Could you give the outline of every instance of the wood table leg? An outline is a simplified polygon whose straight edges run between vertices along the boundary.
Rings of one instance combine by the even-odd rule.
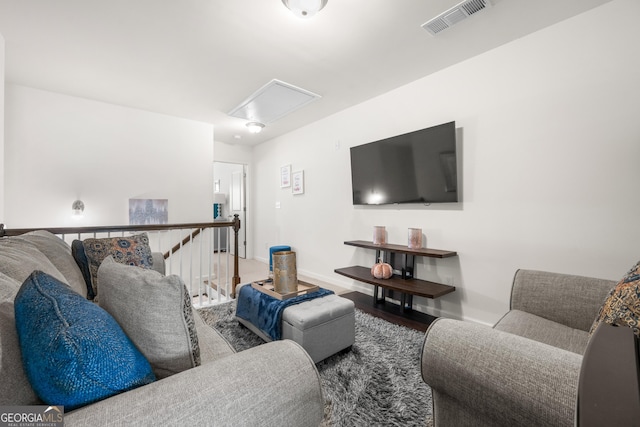
[[[379,287],[378,285],[374,285],[374,290],[373,299],[374,305],[376,305],[382,301],[383,303],[384,299],[384,288],[382,288],[383,296],[382,300],[378,299]]]

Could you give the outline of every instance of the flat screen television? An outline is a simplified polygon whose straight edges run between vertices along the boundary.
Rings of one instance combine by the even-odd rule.
[[[435,203],[458,203],[456,139],[455,121],[439,125],[350,148],[353,205],[370,205],[416,203],[426,204]]]

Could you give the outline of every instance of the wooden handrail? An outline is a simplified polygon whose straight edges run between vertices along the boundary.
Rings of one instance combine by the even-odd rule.
[[[240,282],[238,256],[238,234],[241,224],[239,215],[235,214],[233,220],[229,221],[221,221],[198,223],[165,224],[143,225],[98,226],[76,227],[57,227],[23,228],[9,229],[5,228],[4,224],[0,224],[0,237],[15,236],[38,230],[44,230],[56,235],[77,234],[139,231],[159,231],[177,229],[196,229],[188,236],[183,239],[183,245],[198,234],[205,228],[215,228],[232,227],[234,231],[234,274],[232,280],[232,297],[235,298],[236,288]],[[172,249],[169,254],[165,254],[165,258],[177,251],[180,245],[176,245]]]
[[[235,220],[230,221],[222,221],[199,223],[165,224],[143,225],[127,225],[105,226],[69,227],[52,227],[4,229],[4,224],[0,224],[0,237],[21,235],[31,231],[43,230],[51,232],[53,234],[75,234],[98,233],[112,232],[133,231],[159,231],[175,229],[209,228],[214,227],[225,227],[234,226]]]

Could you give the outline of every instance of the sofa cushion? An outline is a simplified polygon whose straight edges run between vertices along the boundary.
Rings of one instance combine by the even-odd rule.
[[[37,247],[30,242],[17,238],[10,237],[0,239],[0,272],[5,274],[22,284],[33,271],[38,270],[43,271],[55,277],[59,280],[66,282],[65,278],[62,274],[43,253],[39,251]]]
[[[22,239],[31,243],[36,246],[38,250],[44,254],[66,279],[66,283],[70,285],[72,289],[84,296],[87,296],[87,291],[84,279],[79,269],[72,256],[70,246],[60,238],[50,232],[42,230],[31,232],[15,237],[18,239]]]
[[[103,262],[98,271],[100,287],[99,305],[112,315],[131,339],[150,362],[157,377],[164,378],[187,369],[200,365],[200,352],[190,296],[181,278],[175,275],[163,276],[157,271],[116,263],[110,255]]]
[[[15,324],[13,300],[21,285],[18,281],[0,273],[0,376],[2,383],[0,390],[0,406],[13,405],[32,405],[41,403],[32,388],[23,369],[18,337]]]
[[[585,351],[589,336],[588,332],[582,330],[569,327],[533,314],[518,310],[510,310],[494,327],[495,329],[524,337],[559,348],[582,355]]]
[[[211,311],[196,310],[194,313],[195,324],[199,342],[201,362],[202,365],[219,359],[231,355],[236,352],[230,344],[217,329],[205,323],[203,319],[213,315]],[[236,311],[232,310],[227,313],[231,319]]]
[[[640,336],[640,262],[637,262],[627,273],[613,289],[605,300],[590,330],[591,335],[600,323],[606,323],[614,325],[631,327],[635,335]]]
[[[0,301],[9,301],[13,302],[15,296],[20,289],[21,283],[15,279],[6,275],[0,271]]]
[[[71,410],[154,381],[155,377],[148,362],[114,320],[106,311],[75,292],[67,285],[45,273],[37,271],[30,275],[20,288],[14,303],[16,325],[24,368],[34,391],[47,404],[65,406],[65,410]]]
[[[88,262],[91,279],[91,285],[95,296],[98,297],[98,279],[97,274],[99,266],[105,258],[111,255],[115,261],[119,263],[147,268],[151,268],[153,264],[153,259],[148,237],[146,233],[142,233],[134,236],[126,237],[100,238],[90,238],[83,240],[83,245]]]

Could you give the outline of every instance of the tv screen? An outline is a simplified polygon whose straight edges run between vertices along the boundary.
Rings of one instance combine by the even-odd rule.
[[[396,204],[407,203],[451,203],[458,202],[456,155],[456,142],[455,121],[350,148],[353,204],[360,205]]]

